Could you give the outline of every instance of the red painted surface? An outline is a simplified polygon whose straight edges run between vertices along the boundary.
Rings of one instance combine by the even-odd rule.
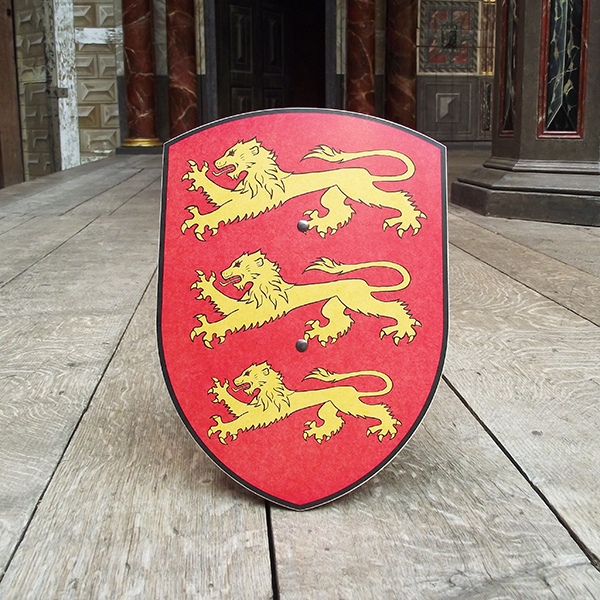
[[[168,145],[163,210],[159,331],[164,369],[176,404],[192,432],[211,457],[244,485],[273,501],[296,508],[315,506],[348,491],[377,472],[400,449],[422,417],[439,378],[446,337],[445,156],[443,147],[413,132],[378,120],[332,111],[274,111],[227,120],[199,130]],[[182,177],[189,169],[187,160],[211,164],[237,141],[255,138],[277,154],[279,167],[285,171],[304,172],[339,169],[339,165],[315,159],[299,160],[319,143],[350,152],[390,148],[407,154],[416,164],[415,176],[405,182],[380,184],[381,188],[407,191],[427,217],[417,235],[407,232],[401,240],[394,229],[382,230],[382,220],[398,212],[347,201],[357,211],[349,223],[333,235],[322,238],[313,230],[301,234],[296,227],[306,210],[320,209],[320,192],[300,196],[263,215],[223,226],[203,243],[189,229],[182,235],[181,223],[190,216],[185,207],[196,204],[203,213],[212,211],[200,192],[190,191]],[[303,336],[306,321],[320,317],[321,304],[303,307],[261,327],[228,335],[223,343],[210,350],[198,339],[190,341],[190,331],[198,324],[193,316],[204,312],[211,321],[220,319],[207,300],[198,300],[190,286],[196,279],[196,269],[218,275],[243,253],[259,249],[280,266],[283,279],[298,284],[337,279],[319,271],[302,272],[315,259],[326,256],[345,263],[385,260],[399,263],[408,269],[412,278],[409,288],[380,299],[400,298],[422,324],[411,344],[403,338],[397,347],[389,337],[380,340],[379,333],[387,320],[352,313],[355,322],[348,334],[326,348],[311,340],[307,352],[299,353],[294,344]],[[365,435],[366,428],[376,422],[344,415],[345,425],[339,433],[321,444],[302,437],[305,422],[316,419],[317,408],[305,409],[267,427],[242,433],[226,445],[207,435],[214,414],[231,421],[224,406],[213,403],[209,391],[215,378],[232,381],[253,363],[266,361],[283,376],[285,386],[294,390],[311,390],[328,385],[303,378],[317,366],[341,373],[362,370],[378,370],[387,373],[394,381],[394,389],[383,399],[402,423],[394,440]],[[398,174],[406,168],[396,158],[374,157],[352,161],[342,166],[364,167],[374,174]],[[363,278],[373,285],[398,284],[398,274],[378,267],[354,273],[343,278]],[[381,381],[366,377],[345,381],[360,390],[382,389]],[[225,174],[213,179],[221,186],[234,185]],[[236,396],[243,401],[243,391]]]

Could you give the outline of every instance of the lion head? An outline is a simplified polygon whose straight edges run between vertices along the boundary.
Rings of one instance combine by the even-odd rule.
[[[238,390],[243,389],[248,396],[252,396],[258,391],[250,404],[253,406],[261,407],[264,411],[273,404],[279,412],[284,402],[288,407],[290,403],[288,396],[289,392],[282,382],[282,375],[271,367],[266,361],[260,364],[254,364],[250,366],[239,376],[232,381]]]
[[[257,138],[247,141],[240,141],[226,151],[222,157],[216,160],[214,164],[218,171],[215,175],[226,173],[231,179],[238,179],[242,173],[247,174],[237,189],[250,192],[252,199],[258,194],[259,190],[264,189],[272,198],[275,187],[285,191],[283,179],[287,174],[280,170],[277,164],[275,152],[265,149]]]
[[[239,290],[243,289],[250,282],[252,286],[241,299],[244,301],[255,304],[258,309],[266,299],[276,308],[279,302],[287,303],[288,299],[287,292],[292,286],[284,281],[281,277],[278,265],[270,260],[258,249],[255,253],[245,253],[233,261],[231,265],[221,273],[225,285],[232,284]]]

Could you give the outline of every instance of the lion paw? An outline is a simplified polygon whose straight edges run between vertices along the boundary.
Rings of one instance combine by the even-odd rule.
[[[410,216],[403,215],[399,217],[391,217],[384,220],[383,225],[383,229],[385,230],[389,227],[396,228],[398,236],[402,237],[405,232],[412,228],[413,232],[412,235],[416,235],[420,229],[422,225],[418,219],[427,219],[427,216],[422,211],[414,210]]]
[[[187,160],[190,167],[190,170],[185,173],[182,177],[182,181],[188,180],[191,181],[191,184],[187,191],[199,191],[203,189],[201,181],[206,178],[206,174],[208,170],[208,164],[205,160],[201,169],[199,169],[197,163],[192,160]]]
[[[208,278],[202,271],[198,270],[196,271],[198,278],[198,280],[191,284],[190,289],[195,289],[200,290],[198,294],[197,299],[202,300],[210,297],[210,288],[214,289],[214,283],[216,279],[215,273],[212,273]],[[206,288],[209,288],[207,293]]]
[[[182,223],[181,230],[184,235],[187,229],[195,228],[194,234],[199,241],[205,241],[204,235],[206,230],[208,230],[207,235],[215,235],[218,231],[218,226],[211,225],[207,220],[207,216],[200,213],[197,206],[193,205],[186,207],[192,216],[190,219],[187,219]]]
[[[307,428],[303,433],[303,436],[306,441],[310,437],[314,437],[316,441],[320,444],[325,440],[326,441],[331,438],[332,432],[327,433],[323,431],[323,427],[317,425],[316,421],[311,421],[304,423]]]
[[[219,440],[222,444],[227,445],[226,437],[228,432],[224,430],[225,426],[220,416],[216,415],[211,417],[215,422],[216,424],[208,429],[207,435],[210,439],[213,435],[217,434]]]
[[[309,421],[304,424],[306,428],[303,432],[303,436],[306,441],[309,437],[313,437],[320,444],[324,441],[330,440],[334,435],[338,433],[344,424],[343,419],[337,417],[334,423],[328,420],[319,426],[316,421]]]
[[[214,349],[213,340],[220,344],[225,341],[225,334],[220,335],[214,331],[213,324],[209,323],[205,315],[201,314],[194,317],[200,322],[200,326],[193,328],[190,334],[190,338],[193,342],[196,337],[203,337],[203,342],[206,347],[210,349]]]
[[[231,441],[235,440],[238,436],[239,429],[229,423],[224,423],[219,415],[215,415],[211,417],[216,423],[216,425],[210,427],[207,433],[208,437],[212,437],[212,435],[217,434],[219,440],[222,444],[227,445],[227,436],[229,435]]]
[[[193,328],[190,333],[190,337],[193,342],[196,337],[203,336],[206,332],[205,328],[208,324],[207,320],[205,315],[195,315],[195,317],[200,324],[200,326]]]
[[[320,218],[318,210],[309,210],[303,214],[309,218],[309,229],[313,229],[324,239],[328,233],[332,235],[337,232],[338,228],[340,227],[340,223],[336,222],[332,219],[328,219],[328,215]]]
[[[305,323],[306,326],[310,328],[305,331],[305,337],[309,339],[316,338],[319,343],[324,347],[328,344],[332,344],[336,342],[343,333],[333,327],[329,324],[323,327],[321,325],[319,320],[312,320]]]
[[[216,398],[212,402],[219,403],[224,401],[222,396],[226,394],[230,384],[228,380],[224,380],[222,384],[217,378],[213,378],[214,386],[208,390],[208,394],[215,394]]]
[[[422,325],[418,320],[409,317],[408,324],[403,328],[398,325],[394,325],[382,328],[380,334],[380,338],[382,339],[386,336],[391,336],[395,345],[398,346],[400,341],[406,336],[408,344],[414,339],[418,332],[413,328]]]
[[[394,438],[397,432],[396,427],[403,425],[400,421],[396,419],[391,419],[391,423],[384,425],[383,423],[368,428],[366,434],[368,436],[372,434],[377,435],[379,441],[382,442],[384,438],[388,435],[390,440]]]

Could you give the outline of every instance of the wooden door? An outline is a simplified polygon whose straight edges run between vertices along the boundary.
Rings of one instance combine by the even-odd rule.
[[[223,117],[234,114],[267,108],[280,108],[289,104],[289,78],[285,43],[286,15],[285,2],[281,0],[220,0],[216,5],[218,116]]]
[[[0,36],[0,104],[1,108],[0,113],[0,188],[23,181],[23,171],[17,85],[11,0],[0,0],[0,30],[6,33]]]

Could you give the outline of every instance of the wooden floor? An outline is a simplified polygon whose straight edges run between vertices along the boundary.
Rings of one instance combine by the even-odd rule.
[[[392,464],[354,493],[323,507],[302,514],[269,505],[244,490],[213,466],[188,434],[168,396],[157,358],[155,321],[160,185],[160,157],[123,156],[0,190],[0,598],[18,600],[115,599],[392,599],[413,600],[600,599],[600,229],[485,218],[454,207],[450,212],[450,340],[443,381],[422,426]],[[481,163],[486,153],[461,151],[450,154],[451,175]]]

